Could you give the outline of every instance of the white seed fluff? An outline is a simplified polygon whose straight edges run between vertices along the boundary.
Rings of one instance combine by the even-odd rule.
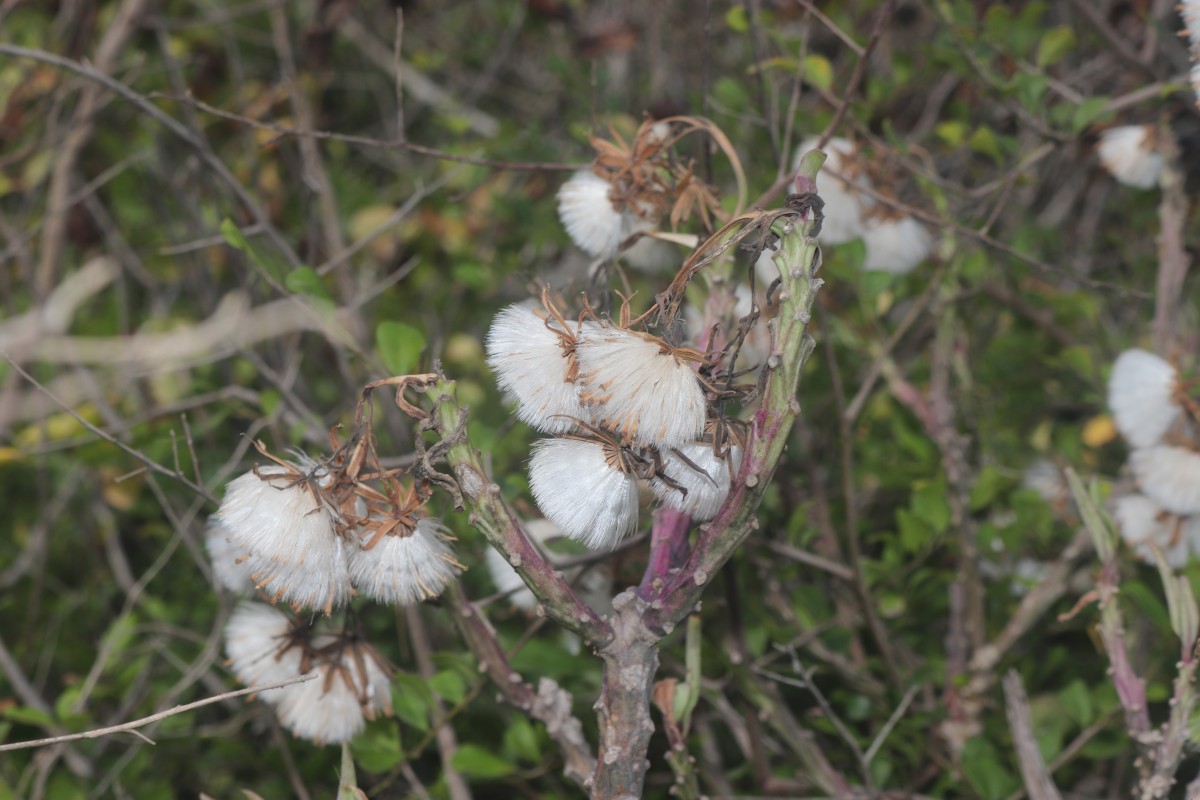
[[[301,651],[295,647],[285,649],[292,622],[286,614],[267,604],[253,601],[243,601],[237,606],[227,622],[224,630],[225,648],[233,674],[246,686],[258,686],[276,683],[300,675]],[[273,700],[281,689],[262,694],[264,699]]]
[[[723,503],[730,489],[732,472],[740,462],[741,448],[733,447],[727,459],[719,458],[713,454],[711,445],[699,442],[679,446],[662,456],[662,471],[666,477],[686,490],[686,495],[657,476],[649,481],[651,488],[659,499],[676,509],[690,515],[695,521],[706,521],[712,519]],[[698,471],[677,454],[680,453],[703,471]]]
[[[604,444],[572,439],[542,439],[533,445],[529,474],[531,491],[538,506],[545,517],[559,527],[565,536],[582,542],[591,549],[610,549],[636,530],[638,510],[637,480],[607,462]]]
[[[610,258],[616,254],[621,243],[632,231],[627,216],[637,216],[615,210],[609,196],[612,185],[589,170],[582,170],[575,173],[561,188],[558,194],[558,213],[562,223],[575,244],[590,255],[601,258]]]
[[[265,481],[251,470],[229,484],[218,513],[221,523],[229,533],[229,541],[247,553],[245,564],[257,588],[278,601],[329,613],[333,608],[343,606],[353,595],[347,569],[346,542],[335,532],[330,512],[316,501],[311,491],[291,477],[283,475],[281,466],[267,466],[258,471],[269,478]]]
[[[661,448],[667,448],[694,441],[702,435],[706,414],[705,398],[697,375],[685,360],[673,354],[661,340],[649,335],[619,328],[598,327],[581,331],[576,350],[582,401],[590,410],[593,419],[615,431],[627,440]]]
[[[1120,183],[1140,189],[1148,189],[1158,185],[1164,162],[1163,155],[1154,148],[1154,127],[1149,125],[1130,125],[1110,128],[1101,135],[1097,150],[1100,163]]]
[[[316,666],[317,678],[285,688],[276,704],[280,722],[295,736],[322,744],[339,744],[350,740],[365,727],[364,714],[356,690],[344,680],[343,676],[334,671],[334,663],[324,663]]]
[[[1114,505],[1113,514],[1121,536],[1141,559],[1152,565],[1155,561],[1150,544],[1157,546],[1163,553],[1168,564],[1176,570],[1186,565],[1193,545],[1188,537],[1182,535],[1179,518],[1166,512],[1150,498],[1137,493],[1119,498]]]
[[[1156,445],[1151,447],[1135,450],[1130,457],[1130,463],[1141,492],[1171,513],[1181,515],[1200,514],[1200,453],[1183,447],[1167,445]]]
[[[864,214],[874,206],[874,200],[861,191],[872,186],[855,161],[857,154],[856,148],[847,139],[835,137],[829,140],[823,150],[827,154],[827,159],[818,177],[818,193],[824,202],[823,210],[824,221],[818,238],[823,244],[836,245],[857,239],[865,233]],[[816,147],[819,137],[812,137],[802,142],[795,151],[793,169],[798,168],[802,155]],[[833,176],[836,171],[841,177]]]
[[[364,534],[359,546],[353,545],[349,566],[351,582],[364,595],[383,604],[412,605],[438,596],[461,570],[446,537],[447,530],[437,519],[421,518],[410,536],[383,535],[370,551],[360,547],[369,541],[369,534]]]
[[[246,563],[246,552],[230,541],[228,532],[218,516],[213,515],[209,520],[205,536],[205,544],[212,567],[213,577],[218,587],[226,589],[236,594],[246,594],[254,591],[254,582],[250,576],[250,570]]]
[[[867,218],[863,242],[867,245],[863,269],[870,271],[884,271],[896,274],[906,274],[929,257],[933,247],[933,237],[923,225],[909,216],[897,219],[885,219]]]
[[[1108,385],[1108,404],[1117,428],[1134,448],[1145,448],[1157,444],[1179,416],[1180,410],[1173,397],[1177,379],[1176,371],[1170,363],[1154,354],[1138,348],[1122,352],[1114,364]]]
[[[546,327],[546,322],[526,307],[516,304],[502,309],[494,319],[486,340],[487,362],[495,374],[498,386],[517,401],[517,417],[539,431],[551,434],[565,433],[575,427],[576,419],[588,419],[580,403],[576,384],[567,382],[570,364],[559,336]],[[579,334],[579,324],[568,320],[571,336]],[[558,322],[550,322],[558,329]]]

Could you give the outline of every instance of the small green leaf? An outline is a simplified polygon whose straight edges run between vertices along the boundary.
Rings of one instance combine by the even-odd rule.
[[[749,27],[748,15],[744,6],[740,5],[733,5],[725,15],[725,22],[730,29],[738,33],[744,33],[748,31]]]
[[[1059,693],[1059,699],[1065,712],[1070,716],[1073,721],[1082,727],[1089,725],[1094,719],[1095,715],[1090,694],[1082,680],[1075,679],[1069,685]]]
[[[402,748],[399,728],[394,721],[379,721],[368,726],[367,730],[353,739],[351,745],[354,758],[366,771],[374,773],[386,773],[402,762],[405,756]]]
[[[436,693],[449,702],[456,705],[460,703],[466,695],[467,689],[466,683],[462,676],[456,671],[447,670],[435,674],[429,681],[429,685]]]
[[[327,301],[332,299],[319,275],[310,267],[302,266],[296,268],[289,272],[285,279],[285,287],[291,292]]]
[[[913,495],[912,504],[913,511],[932,528],[935,534],[944,533],[949,526],[950,516],[950,509],[946,498],[947,490],[945,483],[939,480],[917,490]]]
[[[5,709],[2,713],[6,719],[22,724],[48,728],[54,725],[54,721],[51,715],[43,711],[25,706],[18,706]]]
[[[429,688],[421,678],[412,675],[398,674],[393,679],[393,704],[396,715],[403,721],[419,731],[424,732],[429,729],[430,722],[429,718],[433,699]]]
[[[426,344],[423,334],[413,327],[400,322],[381,322],[376,330],[376,343],[379,354],[390,373],[394,375],[402,375],[410,373],[415,366]]]
[[[227,218],[221,222],[219,230],[226,243],[237,250],[245,252],[250,250],[250,246],[248,241],[242,232],[233,221]]]
[[[504,740],[506,752],[511,753],[523,761],[530,763],[538,763],[542,757],[543,749],[535,729],[524,717],[514,717],[505,729]]]
[[[455,753],[452,759],[452,766],[458,771],[469,777],[486,779],[503,777],[510,774],[514,771],[514,766],[480,746],[471,744],[463,744]]]
[[[973,151],[989,156],[998,163],[1002,162],[1003,156],[997,137],[992,129],[986,126],[980,126],[971,135],[968,140],[968,144]]]
[[[949,120],[937,124],[934,130],[935,134],[948,146],[952,148],[956,148],[960,146],[966,137],[967,133],[967,126],[964,122],[956,120]]]
[[[814,54],[805,57],[803,61],[803,74],[809,83],[818,88],[827,91],[831,89],[833,81],[833,69],[829,60],[823,56]]]
[[[1058,62],[1075,46],[1077,40],[1073,27],[1063,25],[1051,29],[1043,35],[1038,45],[1036,60],[1038,66],[1044,68]]]
[[[1075,109],[1071,121],[1071,132],[1077,134],[1094,123],[1111,116],[1111,112],[1106,111],[1109,101],[1107,97],[1091,97],[1082,101]]]

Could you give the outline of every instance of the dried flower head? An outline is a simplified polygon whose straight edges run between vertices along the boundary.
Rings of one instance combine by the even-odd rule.
[[[1185,566],[1191,554],[1199,544],[1185,527],[1182,519],[1164,510],[1150,498],[1138,493],[1119,498],[1114,504],[1113,515],[1122,537],[1140,558],[1150,564],[1156,563],[1151,547],[1156,546],[1163,554],[1169,566],[1177,570]]]
[[[703,432],[707,409],[703,390],[697,375],[688,362],[704,361],[703,355],[693,350],[672,347],[656,336],[613,326],[599,326],[580,331],[576,349],[576,357],[579,369],[580,398],[596,422],[613,430],[627,441],[660,448],[668,448],[697,440]]]
[[[365,727],[365,719],[374,719],[378,714],[390,715],[393,709],[390,686],[389,668],[380,654],[354,630],[344,630],[329,634],[322,634],[303,644],[301,669],[306,672],[316,670],[318,678],[284,688],[273,701],[282,724],[297,737],[311,740],[319,744],[336,744],[348,741]]]
[[[1122,352],[1114,364],[1108,385],[1108,405],[1113,413],[1115,424],[1124,437],[1136,448],[1150,447],[1158,443],[1179,417],[1181,408],[1176,403],[1177,374],[1173,366],[1159,356],[1144,350],[1133,349]]]
[[[353,595],[348,575],[346,541],[335,528],[336,505],[324,493],[332,486],[333,476],[326,468],[307,460],[300,464],[281,462],[248,472],[229,484],[217,515],[221,525],[228,533],[229,543],[245,553],[245,565],[257,588],[271,597],[273,602],[284,602],[329,613],[333,608],[343,606]]]
[[[884,271],[896,274],[906,274],[930,256],[933,246],[933,238],[927,229],[918,221],[908,216],[885,215],[877,213],[867,217],[863,236],[866,250],[863,268],[867,270]]]
[[[361,549],[355,549],[350,560],[350,575],[352,583],[363,595],[385,604],[411,605],[437,597],[464,568],[455,558],[449,543],[449,530],[437,520],[427,517],[419,518],[408,527],[391,525],[393,519],[388,517],[374,517],[369,525],[391,526],[389,532],[377,537],[369,526],[364,530]]]
[[[611,258],[616,255],[622,242],[636,231],[653,228],[655,223],[644,219],[629,211],[618,210],[610,198],[613,185],[590,170],[581,170],[573,175],[561,188],[558,194],[558,211],[560,220],[574,243],[590,255],[599,258]]]
[[[735,445],[724,455],[714,454],[712,444],[695,442],[675,447],[664,455],[659,473],[650,479],[649,484],[657,497],[672,507],[687,514],[697,521],[706,521],[713,518],[727,497],[731,484],[731,477],[741,463],[741,448]]]
[[[1102,166],[1121,183],[1135,188],[1146,189],[1152,188],[1158,184],[1163,169],[1164,159],[1162,153],[1158,150],[1157,135],[1152,125],[1129,125],[1110,128],[1101,135],[1097,151]]]
[[[218,515],[213,515],[209,519],[205,535],[205,544],[213,571],[213,578],[217,586],[237,594],[243,594],[253,592],[255,588],[250,569],[246,562],[247,553],[230,540],[228,531]]]
[[[1185,447],[1161,444],[1136,450],[1130,455],[1130,464],[1141,492],[1172,514],[1187,515],[1200,513],[1200,453]]]
[[[531,491],[538,506],[546,518],[558,526],[567,537],[577,540],[594,549],[612,548],[636,529],[638,510],[638,497],[636,467],[625,450],[614,443],[579,438],[542,439],[534,443],[529,471]]]
[[[516,400],[518,418],[540,431],[550,434],[566,433],[575,427],[576,420],[588,418],[580,402],[576,382],[575,344],[581,329],[580,323],[554,315],[544,319],[523,305],[515,304],[502,309],[496,316],[489,331],[486,344],[488,364],[495,373],[498,386]],[[595,323],[585,322],[583,328],[593,327]]]
[[[231,671],[245,686],[258,686],[274,684],[302,674],[301,665],[302,651],[295,646],[300,628],[294,619],[278,609],[260,602],[241,601],[231,615],[224,629],[225,649]],[[275,697],[274,693],[263,697]]]

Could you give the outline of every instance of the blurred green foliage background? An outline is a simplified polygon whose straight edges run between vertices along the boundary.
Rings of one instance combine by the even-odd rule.
[[[363,383],[441,362],[471,409],[471,434],[507,495],[532,517],[524,469],[532,434],[509,415],[483,362],[482,338],[493,313],[548,280],[562,290],[586,284],[587,258],[572,247],[555,214],[555,191],[571,170],[592,160],[588,135],[631,134],[644,115],[695,114],[713,119],[737,147],[755,196],[774,205],[795,144],[832,123],[880,156],[897,199],[930,223],[937,254],[907,276],[861,271],[862,244],[826,248],[815,355],[800,389],[803,420],[750,543],[709,588],[703,606],[703,692],[689,745],[710,796],[803,796],[809,788],[794,752],[809,736],[853,783],[933,797],[1013,798],[1022,788],[996,675],[1015,666],[1027,686],[1039,747],[1059,786],[1079,796],[1118,796],[1133,778],[1133,751],[1094,631],[1095,608],[1059,620],[1091,586],[1096,566],[1086,554],[1059,560],[1077,533],[1070,508],[1022,485],[1023,471],[1040,458],[1112,481],[1126,453],[1104,415],[1104,378],[1116,352],[1148,340],[1159,257],[1160,193],[1120,186],[1095,161],[1096,134],[1111,123],[1154,123],[1178,138],[1184,175],[1196,171],[1197,108],[1182,76],[1189,64],[1172,4],[1141,2],[791,2],[353,1],[87,1],[0,3],[0,42],[88,65],[89,76],[44,59],[0,51],[0,671],[0,740],[10,742],[112,725],[236,687],[222,663],[221,627],[232,603],[212,590],[200,537],[224,484],[254,462],[250,441],[320,450],[331,425],[348,422]],[[446,714],[458,740],[452,763],[478,797],[578,797],[545,730],[497,701],[436,603],[419,611],[434,650],[432,676],[417,666],[406,615],[363,604],[357,611],[376,644],[397,664],[397,718],[375,722],[353,745],[360,786],[374,797],[449,796],[432,721]],[[332,796],[340,752],[289,739],[262,705],[239,697],[147,727],[154,746],[127,733],[0,758],[0,797]],[[498,600],[488,610],[520,673],[554,678],[572,693],[588,734],[600,665],[568,637]],[[1132,654],[1161,720],[1178,655],[1155,572],[1124,555],[1121,580]],[[972,657],[1004,631],[1032,586],[1057,562],[1066,577],[1001,654],[982,693],[969,697]],[[445,501],[472,599],[491,594],[481,539]],[[380,407],[381,451],[404,463],[413,431]],[[700,175],[730,193],[733,179],[726,162],[688,139]],[[1178,353],[1198,351],[1194,279],[1177,328]],[[612,559],[617,588],[638,582],[646,553],[635,547]],[[656,737],[646,796],[665,797],[672,778]],[[646,303],[671,276],[629,273]],[[661,675],[682,677],[682,645],[669,640]],[[95,74],[117,81],[136,97],[115,95]],[[809,669],[825,707],[796,675]],[[1183,230],[1194,253],[1194,213]],[[129,449],[163,466],[148,470]]]

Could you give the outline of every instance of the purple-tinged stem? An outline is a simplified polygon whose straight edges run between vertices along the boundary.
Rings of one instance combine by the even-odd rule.
[[[638,596],[647,601],[664,587],[669,579],[672,571],[676,570],[686,562],[690,551],[688,535],[691,524],[690,515],[667,506],[662,506],[655,512],[651,537],[649,562],[638,590]]]

